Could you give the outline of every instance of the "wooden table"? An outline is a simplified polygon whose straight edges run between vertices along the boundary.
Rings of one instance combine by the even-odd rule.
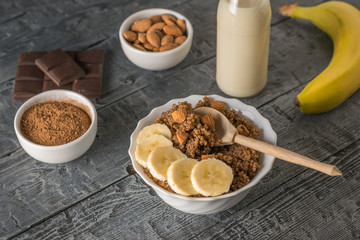
[[[272,170],[250,193],[244,200],[229,210],[214,215],[199,215],[185,214],[165,204],[132,170],[130,158],[128,154],[129,137],[139,120],[149,113],[151,109],[175,98],[185,97],[194,94],[218,94],[226,97],[218,88],[215,80],[216,52],[216,11],[218,1],[185,0],[169,1],[61,0],[18,0],[0,2],[0,74],[0,238],[7,239],[227,239],[360,239],[360,95],[359,91],[338,108],[325,114],[311,115],[300,113],[293,105],[294,98],[310,80],[326,67],[332,57],[332,43],[329,37],[310,23],[302,20],[294,20],[280,16],[276,9],[286,0],[271,1],[273,10],[268,81],[266,88],[257,97],[241,99],[244,103],[255,106],[271,123],[278,136],[278,145],[323,162],[334,164],[344,173],[342,177],[333,177],[276,159]],[[30,157],[19,145],[13,127],[13,117],[23,102],[11,102],[18,54],[25,51],[40,51],[53,50],[59,48],[67,50],[88,49],[106,49],[103,79],[102,99],[94,101],[99,116],[98,131],[95,142],[87,153],[75,161],[65,164],[52,165],[40,162]],[[118,32],[121,22],[129,15],[139,10],[154,7],[169,8],[185,14],[193,24],[195,34],[191,51],[183,62],[170,70],[155,72],[140,69],[128,61],[120,47]],[[349,0],[355,7],[360,8],[359,0]],[[300,4],[309,5],[308,1],[300,0]]]

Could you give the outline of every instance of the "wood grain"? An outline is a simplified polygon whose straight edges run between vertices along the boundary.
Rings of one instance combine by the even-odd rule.
[[[348,101],[329,113],[316,115],[301,114],[293,105],[293,99],[310,80],[325,68],[331,59],[332,47],[331,39],[309,22],[285,18],[277,13],[278,6],[288,2],[284,0],[272,1],[272,23],[268,83],[265,89],[257,97],[240,99],[245,103],[255,106],[271,123],[278,136],[278,145],[323,162],[337,165],[343,173],[343,177],[334,178],[284,162],[276,160],[272,170],[260,183],[256,185],[246,198],[234,207],[221,213],[205,216],[186,214],[172,208],[163,202],[137,175],[133,175],[128,154],[129,138],[139,119],[148,114],[152,108],[161,105],[174,98],[184,97],[194,94],[219,94],[225,96],[218,88],[215,81],[216,57],[216,10],[218,1],[197,1],[179,0],[175,2],[155,0],[124,1],[102,0],[46,1],[16,0],[0,2],[0,28],[1,32],[0,69],[0,239],[190,239],[232,239],[241,237],[255,239],[358,239],[360,235],[359,171],[360,127],[358,117],[360,110],[360,92],[355,93]],[[98,132],[95,142],[87,153],[77,160],[67,164],[51,165],[38,162],[27,155],[18,143],[13,128],[13,118],[21,102],[11,103],[18,52],[52,50],[57,48],[68,50],[96,48],[106,50],[105,57],[102,98],[93,102],[98,110],[99,122]],[[121,49],[118,37],[118,29],[122,21],[133,12],[152,7],[161,7],[173,9],[186,15],[193,24],[195,34],[191,51],[184,61],[174,68],[164,71],[153,72],[140,69],[128,61]],[[360,9],[359,0],[347,1]],[[311,5],[316,3],[302,0],[298,4]]]
[[[318,173],[307,170],[286,182],[266,195],[247,205],[242,209],[224,221],[208,229],[194,239],[216,239],[225,236],[230,239],[239,236],[243,238],[260,239],[350,239],[356,239],[360,237],[358,221],[360,212],[359,211],[360,204],[358,187],[360,165],[358,161],[353,160],[360,158],[360,152],[359,150],[360,142],[358,141],[345,150],[340,152],[329,159],[329,161],[338,162],[340,167],[344,169],[344,177],[334,178]],[[338,196],[339,189],[342,189],[342,196]],[[341,228],[341,234],[338,233]]]

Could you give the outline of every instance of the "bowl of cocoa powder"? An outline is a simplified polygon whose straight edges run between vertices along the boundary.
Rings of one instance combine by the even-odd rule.
[[[48,163],[63,163],[71,161],[83,155],[91,146],[95,138],[97,130],[97,113],[95,107],[88,98],[76,92],[65,90],[53,90],[41,93],[27,100],[18,110],[15,116],[14,123],[14,127],[19,143],[30,156],[40,161]]]

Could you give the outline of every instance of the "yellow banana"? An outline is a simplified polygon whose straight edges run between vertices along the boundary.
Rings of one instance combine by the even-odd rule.
[[[343,102],[359,89],[360,85],[360,11],[353,6],[344,2],[334,1],[330,1],[311,7],[301,7],[296,4],[284,5],[279,8],[280,13],[287,16],[309,20],[315,25],[329,35],[332,39],[334,47],[333,56],[327,68],[311,81],[296,98],[295,103],[300,109],[300,111],[307,113],[320,113],[332,110]]]

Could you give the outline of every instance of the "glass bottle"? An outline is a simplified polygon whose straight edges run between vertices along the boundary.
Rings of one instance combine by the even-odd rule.
[[[223,92],[231,96],[238,97],[249,97],[258,94],[265,86],[267,81],[268,61],[270,31],[271,15],[270,0],[220,0],[217,13],[217,38],[216,61],[216,80],[219,87]]]

